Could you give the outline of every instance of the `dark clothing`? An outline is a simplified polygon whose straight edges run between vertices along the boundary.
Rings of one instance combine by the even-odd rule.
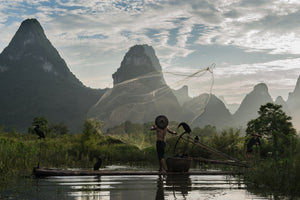
[[[252,148],[253,146],[254,145],[260,145],[260,141],[258,137],[256,138],[252,137],[254,138],[251,138],[249,142],[247,144],[247,152],[250,153],[254,150]]]
[[[156,145],[157,152],[158,156],[158,158],[160,161],[163,157],[164,158],[165,149],[166,143],[163,141],[161,141],[157,140]]]

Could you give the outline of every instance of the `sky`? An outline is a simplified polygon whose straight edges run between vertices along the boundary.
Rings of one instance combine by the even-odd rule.
[[[212,86],[212,94],[224,97],[227,103],[241,103],[246,94],[252,91],[255,85],[263,82],[267,84],[271,95],[274,101],[278,95],[287,100],[289,92],[293,92],[300,72],[300,0],[294,0],[131,0],[0,0],[0,52],[7,46],[23,20],[30,18],[36,18],[42,26],[47,37],[58,51],[76,77],[87,86],[94,88],[104,88],[113,86],[112,74],[118,69],[124,56],[131,46],[138,44],[147,44],[153,47],[162,67],[166,81],[171,87],[183,77],[171,77],[169,72],[191,73],[197,70],[204,69],[214,64],[213,75],[208,72],[186,84],[190,84],[189,92],[191,96],[196,96],[204,92],[209,92]]]

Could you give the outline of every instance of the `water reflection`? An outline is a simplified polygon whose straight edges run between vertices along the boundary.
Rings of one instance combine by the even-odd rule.
[[[175,199],[177,199],[179,198],[177,193],[180,192],[181,197],[182,197],[185,199],[188,194],[188,191],[191,191],[191,180],[189,176],[190,175],[170,175],[164,176],[162,175],[158,177],[157,181],[157,185],[156,200],[164,200],[165,198],[164,199],[165,193],[164,195],[164,190],[168,191],[172,191],[172,193]]]
[[[20,199],[25,199],[36,200],[45,199],[49,200],[53,199],[80,200],[122,200],[141,199],[145,200],[184,199],[198,199],[215,200],[226,199],[237,200],[244,199],[248,200],[269,199],[273,199],[255,195],[249,192],[245,189],[245,185],[233,177],[229,178],[225,176],[186,176],[182,175],[170,176],[156,176],[151,176],[73,176],[65,177],[61,176],[38,179],[33,179],[26,185],[20,182],[12,190],[0,195],[0,199]]]
[[[163,182],[163,178],[164,177],[160,176],[159,177],[157,180],[157,190],[155,199],[158,200],[164,200],[164,193]]]
[[[191,180],[189,176],[190,175],[168,175],[166,179],[167,190],[172,190],[174,197],[176,197],[176,195],[175,195],[177,191],[181,193],[182,197],[184,197],[188,195],[188,191],[191,191]]]

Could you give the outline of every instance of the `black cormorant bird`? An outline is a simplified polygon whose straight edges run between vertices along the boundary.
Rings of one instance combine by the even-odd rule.
[[[44,138],[45,138],[45,134],[43,132],[40,128],[39,125],[35,125],[34,132],[35,130],[35,132],[39,137],[39,139]]]
[[[200,137],[196,136],[195,135],[194,142],[198,142],[199,140],[199,138]]]
[[[35,133],[40,137],[37,139],[45,138],[45,136],[44,132],[40,129],[39,125],[35,125],[34,132],[35,130]],[[40,164],[41,150],[41,141],[40,139],[40,144],[39,159],[37,168],[39,168]]]
[[[178,129],[181,125],[182,126],[186,133],[191,133],[191,129],[187,123],[183,122],[182,122],[178,125]]]
[[[191,129],[187,123],[183,122],[182,122],[178,125],[177,129],[178,128],[182,126],[184,130],[184,132],[180,134],[180,135],[175,144],[173,152],[175,155],[175,152],[177,145],[179,141],[183,136],[183,135],[188,134],[192,133],[191,132]]]
[[[94,164],[94,170],[99,170],[100,166],[101,168],[102,161],[101,157],[98,157],[98,161]]]

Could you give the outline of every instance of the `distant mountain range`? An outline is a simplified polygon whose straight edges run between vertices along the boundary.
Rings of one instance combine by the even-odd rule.
[[[81,83],[68,68],[65,62],[47,38],[39,22],[35,19],[26,19],[21,25],[9,44],[0,55],[0,92],[1,96],[0,101],[0,126],[5,126],[5,128],[14,128],[18,130],[25,130],[30,126],[34,117],[43,116],[53,122],[62,122],[69,126],[72,131],[79,131],[89,108],[99,99],[105,90],[99,90],[88,88]]]
[[[114,86],[108,89],[92,89],[85,86],[74,76],[56,50],[47,38],[39,22],[35,19],[26,19],[21,25],[12,40],[0,55],[0,126],[25,130],[30,126],[33,118],[37,116],[43,116],[53,122],[63,122],[74,132],[81,130],[85,118],[95,118],[104,122],[106,128],[121,124],[125,121],[130,121],[140,123],[154,121],[156,116],[162,114],[167,115],[170,120],[191,122],[193,127],[198,126],[212,125],[220,129],[232,127],[245,127],[248,121],[257,117],[260,106],[268,102],[273,102],[266,84],[262,83],[254,86],[253,91],[246,95],[241,104],[228,105],[222,97],[217,97],[212,94],[202,94],[194,98],[188,97],[188,87],[185,86],[178,90],[172,90],[165,82],[160,64],[153,48],[147,45],[135,45],[129,49],[116,72],[112,75]],[[290,93],[286,103],[282,97],[277,97],[275,103],[282,105],[285,112],[293,117],[293,123],[299,130],[300,126],[300,77],[294,91]]]

